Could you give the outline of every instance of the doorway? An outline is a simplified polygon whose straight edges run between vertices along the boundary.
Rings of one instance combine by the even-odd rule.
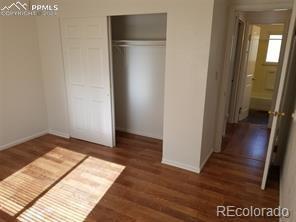
[[[253,161],[257,161],[263,169],[267,159],[274,160],[277,152],[278,140],[278,127],[275,122],[283,115],[278,108],[280,88],[280,82],[286,81],[283,75],[281,77],[285,48],[288,34],[290,11],[281,12],[239,12],[237,16],[235,36],[236,41],[235,47],[231,81],[229,85],[230,92],[229,95],[228,115],[226,127],[226,134],[223,139],[222,152],[229,155],[242,157]],[[271,149],[273,154],[269,155]]]
[[[229,109],[230,116],[228,122],[231,123],[237,123],[241,122],[253,124],[266,125],[269,129],[271,126],[272,118],[269,117],[269,111],[273,108],[276,98],[277,90],[280,78],[281,64],[284,47],[285,28],[285,24],[281,23],[267,24],[248,24],[240,19],[238,26],[238,37],[236,57],[235,60]]]
[[[255,47],[256,53],[254,59],[254,72],[249,75],[248,83],[244,87],[244,96],[240,112],[240,116],[239,120],[246,123],[264,125],[271,129],[272,118],[269,117],[269,112],[272,108],[274,101],[279,79],[277,75],[280,75],[279,68],[280,68],[280,64],[281,47],[283,43],[283,38],[285,30],[285,24],[257,24],[251,26],[254,31],[251,38],[257,43],[252,43],[251,47]]]
[[[109,17],[109,31],[110,47],[112,75],[114,120],[113,123],[114,135],[118,135],[125,133],[152,139],[162,140],[163,136],[164,82],[166,50],[166,35],[167,17],[165,13],[157,14],[125,15]]]

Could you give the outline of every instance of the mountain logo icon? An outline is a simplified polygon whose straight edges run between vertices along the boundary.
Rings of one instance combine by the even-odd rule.
[[[22,3],[18,1],[19,2],[13,3],[12,4],[8,6],[4,6],[1,10],[2,11],[9,11],[13,9],[16,9],[20,11],[25,10],[27,10],[28,4],[24,3],[22,5]]]

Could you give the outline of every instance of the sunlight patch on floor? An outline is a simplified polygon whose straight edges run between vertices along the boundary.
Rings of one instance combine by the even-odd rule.
[[[42,193],[57,181],[86,157],[85,155],[62,148],[57,147],[34,161],[10,176],[0,182],[0,210],[5,212],[11,216],[14,216],[21,211],[30,203]]]
[[[84,221],[101,199],[121,173],[125,167],[117,164],[92,157],[89,157],[78,166],[44,195],[34,203],[34,205],[22,213],[17,219],[23,222],[55,222],[59,221],[68,222],[80,222]]]

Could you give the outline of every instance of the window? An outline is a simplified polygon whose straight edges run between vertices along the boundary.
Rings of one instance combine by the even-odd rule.
[[[280,54],[282,41],[283,36],[281,35],[269,35],[268,50],[267,49],[266,63],[278,63],[279,61]]]

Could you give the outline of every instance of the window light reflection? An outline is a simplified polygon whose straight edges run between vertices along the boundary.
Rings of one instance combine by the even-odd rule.
[[[30,203],[35,199],[43,192],[51,186],[87,156],[69,150],[57,147],[34,161],[12,175],[0,182],[0,209],[11,216],[15,216],[16,214],[20,212]]]
[[[124,166],[113,163],[92,157],[89,157],[78,166],[44,195],[34,203],[34,205],[22,213],[17,219],[23,222],[54,222],[58,221],[71,222],[80,222],[84,221],[92,210],[98,203],[124,169]]]

